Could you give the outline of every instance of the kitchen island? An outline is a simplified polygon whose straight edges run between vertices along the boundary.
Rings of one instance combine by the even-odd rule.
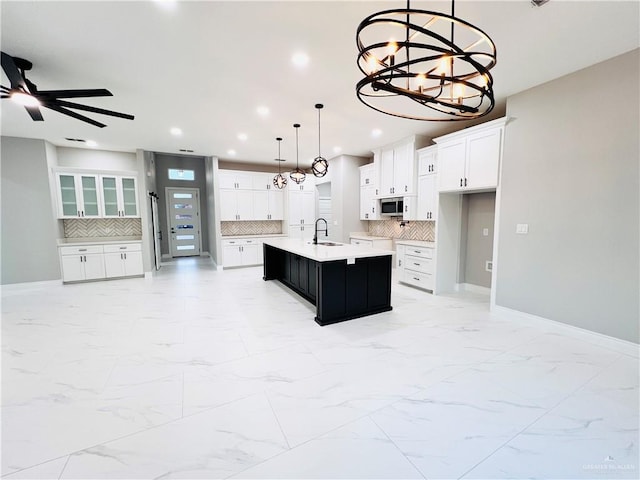
[[[263,246],[264,264],[264,280],[278,280],[316,306],[316,314],[315,321],[322,326],[391,310],[391,284],[392,256],[394,252],[355,245],[321,242],[317,246],[305,240],[287,238],[266,239]]]

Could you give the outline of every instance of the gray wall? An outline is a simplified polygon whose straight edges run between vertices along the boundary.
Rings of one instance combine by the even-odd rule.
[[[0,214],[1,218],[1,284],[9,284],[27,282],[55,280],[61,278],[60,266],[57,251],[57,235],[58,227],[54,218],[54,207],[49,185],[49,168],[47,154],[48,149],[44,140],[40,140],[9,137],[2,137],[0,154],[1,202]]]
[[[209,252],[209,238],[207,192],[205,161],[204,157],[194,157],[155,153],[156,182],[157,192],[160,197],[158,201],[159,219],[160,228],[162,232],[161,251],[163,255],[169,253],[168,234],[166,204],[165,187],[200,188],[200,208],[201,228],[202,252]],[[176,181],[168,179],[168,168],[184,169],[195,170],[195,181]]]
[[[639,305],[639,219],[640,215],[639,182],[640,81],[639,68],[640,49],[631,52],[513,96],[507,100],[507,114],[511,119],[506,128],[503,159],[499,225],[496,304],[630,341],[638,343]],[[529,235],[515,234],[516,223],[528,223]]]
[[[493,256],[493,244],[495,213],[495,192],[489,192],[463,195],[463,230],[461,238],[463,265],[461,283],[470,284],[487,288],[491,288],[491,272],[486,272],[486,261],[491,261]],[[484,228],[488,229],[488,235],[484,237],[483,232]]]
[[[218,157],[205,157],[206,183],[206,189],[207,219],[210,257],[216,265],[222,265],[221,252],[221,248],[218,248],[219,237],[216,233],[220,228],[217,219],[218,211],[216,197],[217,192],[216,183],[217,185]]]

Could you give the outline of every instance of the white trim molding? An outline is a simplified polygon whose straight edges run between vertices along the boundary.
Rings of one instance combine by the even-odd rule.
[[[572,325],[516,310],[498,305],[494,305],[490,311],[497,316],[511,320],[515,319],[547,330],[570,335],[581,340],[627,355],[640,359],[640,345],[635,343],[596,332]]]

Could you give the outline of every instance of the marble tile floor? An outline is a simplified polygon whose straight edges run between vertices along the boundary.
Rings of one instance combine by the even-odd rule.
[[[4,288],[2,294],[2,477],[9,479],[118,479],[222,478],[245,479],[307,478],[348,479],[638,478],[640,474],[638,443],[638,348],[563,328],[488,313],[488,298],[476,295],[435,296],[394,283],[391,312],[324,327],[313,322],[314,307],[276,282],[263,282],[260,267],[218,271],[206,260],[185,259],[165,265],[151,278],[68,285],[37,285],[27,288]]]

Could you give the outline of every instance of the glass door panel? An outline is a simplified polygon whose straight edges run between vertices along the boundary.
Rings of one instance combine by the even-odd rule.
[[[60,187],[60,195],[61,199],[63,216],[78,216],[78,203],[76,195],[75,178],[73,175],[59,175]]]
[[[115,177],[102,177],[102,184],[104,204],[104,216],[112,216],[116,217],[119,216],[118,211],[117,192],[117,188],[116,181]]]
[[[84,216],[92,216],[96,217],[99,216],[98,195],[96,177],[94,176],[82,176],[81,179],[83,198],[84,208]]]
[[[137,205],[136,198],[135,179],[131,178],[122,178],[123,201],[124,215],[127,216],[137,216]]]

